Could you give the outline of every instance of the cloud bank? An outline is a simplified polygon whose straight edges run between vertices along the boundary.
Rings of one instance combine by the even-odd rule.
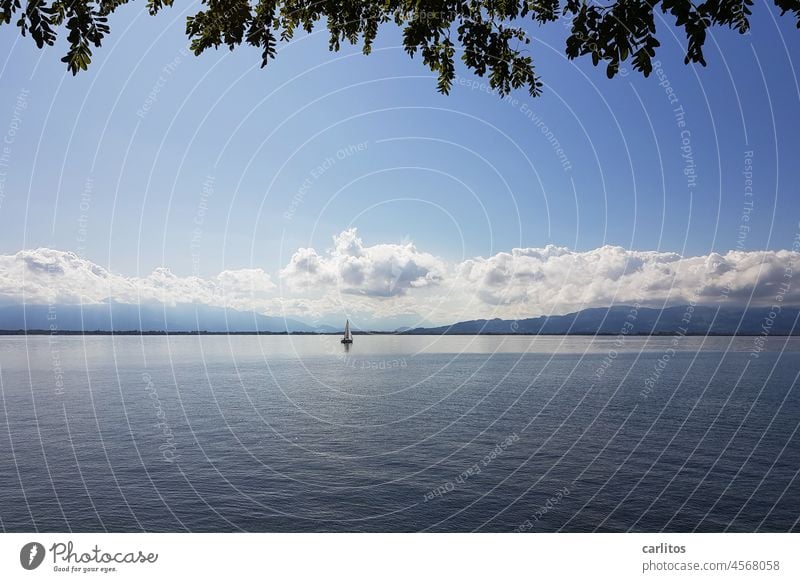
[[[334,247],[322,256],[312,248],[302,248],[295,252],[287,266],[279,274],[291,289],[306,289],[334,285],[340,292],[378,298],[389,298],[404,295],[411,289],[439,285],[446,275],[446,268],[444,262],[430,254],[417,251],[413,243],[399,244],[382,244],[366,247],[354,228],[345,231],[334,237]]]
[[[551,245],[541,248],[520,248],[452,263],[418,249],[411,243],[366,245],[354,228],[334,236],[331,249],[298,248],[287,263],[274,277],[259,268],[230,269],[210,278],[176,275],[169,268],[159,267],[145,277],[131,277],[112,272],[73,253],[43,248],[0,256],[0,304],[88,304],[112,301],[123,303],[193,303],[317,320],[346,313],[357,314],[365,321],[387,320],[431,324],[450,323],[458,320],[495,317],[518,318],[564,313],[590,307],[637,303],[644,305],[707,304],[800,304],[800,285],[793,282],[794,273],[800,273],[800,254],[792,251],[733,251],[686,258],[671,252],[629,250],[611,245],[581,252]]]
[[[159,267],[146,277],[128,277],[114,273],[73,253],[45,248],[24,250],[12,255],[0,255],[0,303],[59,304],[93,304],[111,300],[121,303],[142,303],[157,302],[170,304],[193,303],[256,310],[258,302],[269,298],[276,286],[262,269],[225,270],[212,279],[175,275],[169,268]]]
[[[626,250],[620,247],[606,246],[586,252],[575,252],[562,247],[548,246],[544,248],[518,248],[509,253],[499,253],[488,258],[477,258],[462,262],[457,268],[457,275],[472,287],[480,300],[489,305],[501,306],[522,305],[544,313],[633,302],[646,304],[771,302],[776,299],[781,284],[791,283],[792,275],[800,265],[798,253],[789,251],[731,251],[723,255],[714,253],[704,256],[683,258],[676,253]],[[800,285],[791,286],[782,301],[800,302]]]

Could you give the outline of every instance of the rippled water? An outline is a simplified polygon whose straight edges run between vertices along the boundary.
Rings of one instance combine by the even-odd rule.
[[[800,440],[799,341],[774,337],[761,346],[756,338],[667,338],[503,337],[358,336],[348,353],[334,336],[37,337],[0,337],[0,523],[5,531],[420,531],[797,531],[800,512]]]

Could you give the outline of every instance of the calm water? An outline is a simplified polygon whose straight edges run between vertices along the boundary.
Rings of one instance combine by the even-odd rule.
[[[760,347],[753,338],[627,338],[621,346],[612,338],[554,337],[358,337],[347,354],[336,337],[0,337],[0,523],[5,531],[474,531],[797,531],[800,514],[800,388],[800,341],[775,337]]]

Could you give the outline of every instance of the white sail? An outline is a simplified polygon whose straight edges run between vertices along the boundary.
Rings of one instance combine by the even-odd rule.
[[[345,326],[344,333],[344,339],[347,340],[352,340],[352,336],[349,323],[349,319],[348,319]]]

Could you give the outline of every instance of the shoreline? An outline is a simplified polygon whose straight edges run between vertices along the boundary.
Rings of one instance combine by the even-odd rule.
[[[0,336],[43,336],[48,335],[71,336],[179,336],[229,336],[234,335],[257,336],[341,336],[343,332],[299,332],[241,331],[151,331],[129,330],[110,331],[98,330],[38,330],[0,330]],[[601,332],[536,333],[505,333],[483,332],[474,333],[454,332],[445,333],[429,332],[364,331],[353,332],[353,336],[487,336],[532,337],[540,336],[555,337],[564,336],[601,337],[617,337],[619,333]],[[687,337],[762,337],[763,333],[717,333],[689,332],[680,335]],[[675,330],[655,333],[628,333],[627,337],[671,337],[675,335]],[[772,333],[769,337],[800,337],[800,330],[796,333]]]

